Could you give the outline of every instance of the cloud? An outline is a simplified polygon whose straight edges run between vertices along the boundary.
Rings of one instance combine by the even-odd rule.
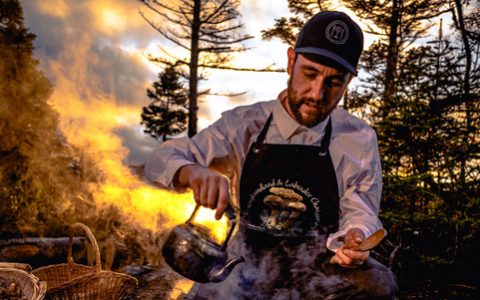
[[[74,65],[80,66],[88,77],[84,83],[99,93],[112,94],[119,103],[136,104],[145,104],[145,90],[147,86],[154,77],[151,70],[146,66],[147,60],[142,54],[142,50],[146,49],[151,40],[155,38],[157,33],[149,28],[137,12],[140,10],[140,4],[134,1],[69,1],[67,6],[66,1],[57,0],[23,1],[26,24],[37,37],[35,41],[36,53],[43,65],[47,70],[47,75],[55,82],[50,63],[55,61],[68,70]],[[79,73],[75,69],[72,73]]]
[[[74,144],[91,142],[78,142],[78,135],[88,136],[82,140],[95,140],[92,134],[116,146],[117,150],[108,149],[119,153],[124,163],[141,164],[146,160],[153,148],[157,145],[155,141],[143,133],[139,125],[141,108],[149,102],[145,90],[155,80],[157,72],[143,54],[152,41],[158,37],[158,33],[146,24],[138,13],[142,5],[136,1],[100,1],[31,0],[22,2],[24,10],[26,26],[37,35],[35,42],[35,55],[40,61],[45,73],[56,88],[50,102],[59,113],[63,130],[74,133],[68,138]],[[122,140],[117,144],[111,136],[117,136]],[[125,115],[129,121],[124,123]]]
[[[158,23],[158,17],[136,0],[88,0],[78,1],[56,0],[21,0],[24,9],[26,26],[38,36],[35,42],[35,54],[39,59],[46,74],[59,92],[54,95],[52,103],[65,119],[73,118],[69,110],[74,110],[78,103],[63,99],[75,94],[75,98],[93,108],[97,107],[96,102],[108,101],[113,113],[123,111],[123,106],[133,109],[130,113],[140,118],[141,108],[149,102],[145,91],[157,78],[157,73],[162,70],[145,59],[145,53],[158,53],[160,46],[169,52],[184,57],[186,54],[169,43],[142,18],[138,12],[142,11],[150,19]],[[209,80],[201,83],[200,89],[210,89],[214,93],[247,92],[245,96],[228,99],[224,97],[208,97],[200,103],[199,118],[199,129],[204,128],[216,120],[222,111],[238,105],[274,98],[282,87],[277,86],[279,74],[259,74],[236,72],[209,71]],[[258,37],[260,30],[271,25],[278,12],[278,8],[266,3],[259,4],[252,0],[248,0],[245,6],[242,2],[242,11],[244,15],[245,31]],[[270,64],[277,57],[282,57],[280,67],[284,64],[283,51],[280,47],[272,47],[263,43],[255,47],[261,41],[257,38],[248,42],[254,49],[234,60],[236,65],[247,67],[263,67]],[[141,138],[137,120],[121,126],[122,130],[113,130],[122,140],[122,145],[130,150],[127,160],[139,161],[140,155],[147,153],[141,149],[144,141],[148,146],[147,138]],[[254,5],[261,10],[251,9]],[[118,128],[113,125],[108,128]]]
[[[131,150],[128,156],[125,160],[126,165],[140,165],[146,163],[148,158],[151,153],[159,144],[156,140],[151,137],[144,134],[143,129],[140,125],[138,126],[131,126],[118,128],[113,131],[122,139],[123,146]]]

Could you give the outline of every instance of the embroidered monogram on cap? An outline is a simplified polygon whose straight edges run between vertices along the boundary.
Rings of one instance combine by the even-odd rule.
[[[338,45],[343,44],[346,42],[349,36],[349,33],[347,25],[344,22],[338,20],[331,22],[327,27],[325,33],[327,39],[331,42]]]

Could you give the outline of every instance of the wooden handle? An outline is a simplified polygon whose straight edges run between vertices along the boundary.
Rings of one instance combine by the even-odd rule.
[[[384,228],[378,230],[371,235],[360,243],[360,244],[354,247],[350,248],[351,249],[355,251],[368,251],[373,249],[380,244],[380,243],[384,238],[386,236],[387,232]],[[334,255],[330,260],[331,265],[332,264],[336,264],[337,262],[336,256]]]
[[[387,232],[384,228],[378,230],[371,235],[360,243],[359,245],[351,248],[352,250],[361,251],[366,251],[374,249],[383,239],[386,236]]]

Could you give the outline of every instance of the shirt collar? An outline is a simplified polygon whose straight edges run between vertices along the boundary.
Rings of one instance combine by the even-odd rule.
[[[297,131],[301,132],[305,131],[314,134],[322,135],[324,131],[330,116],[318,124],[313,127],[309,128],[302,125],[297,122],[293,117],[289,115],[284,106],[287,100],[287,90],[283,90],[279,95],[277,99],[276,103],[273,109],[273,120],[277,126],[282,137],[286,140],[290,139]]]

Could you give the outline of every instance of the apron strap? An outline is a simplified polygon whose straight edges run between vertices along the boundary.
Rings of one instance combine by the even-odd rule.
[[[273,114],[271,113],[268,118],[263,127],[259,135],[256,140],[256,142],[258,145],[263,144],[265,138],[270,124],[271,123]]]
[[[325,154],[322,154],[328,152],[330,141],[332,129],[331,121],[331,117],[330,117],[326,127],[324,136],[321,142],[321,153],[320,155],[322,156]]]
[[[325,129],[325,134],[321,142],[321,152],[325,152],[328,151],[329,146],[331,137],[332,129],[332,123],[331,118],[330,116],[327,125]],[[264,141],[270,124],[272,120],[273,114],[271,113],[265,123],[261,131],[256,140],[257,145],[261,145]]]

